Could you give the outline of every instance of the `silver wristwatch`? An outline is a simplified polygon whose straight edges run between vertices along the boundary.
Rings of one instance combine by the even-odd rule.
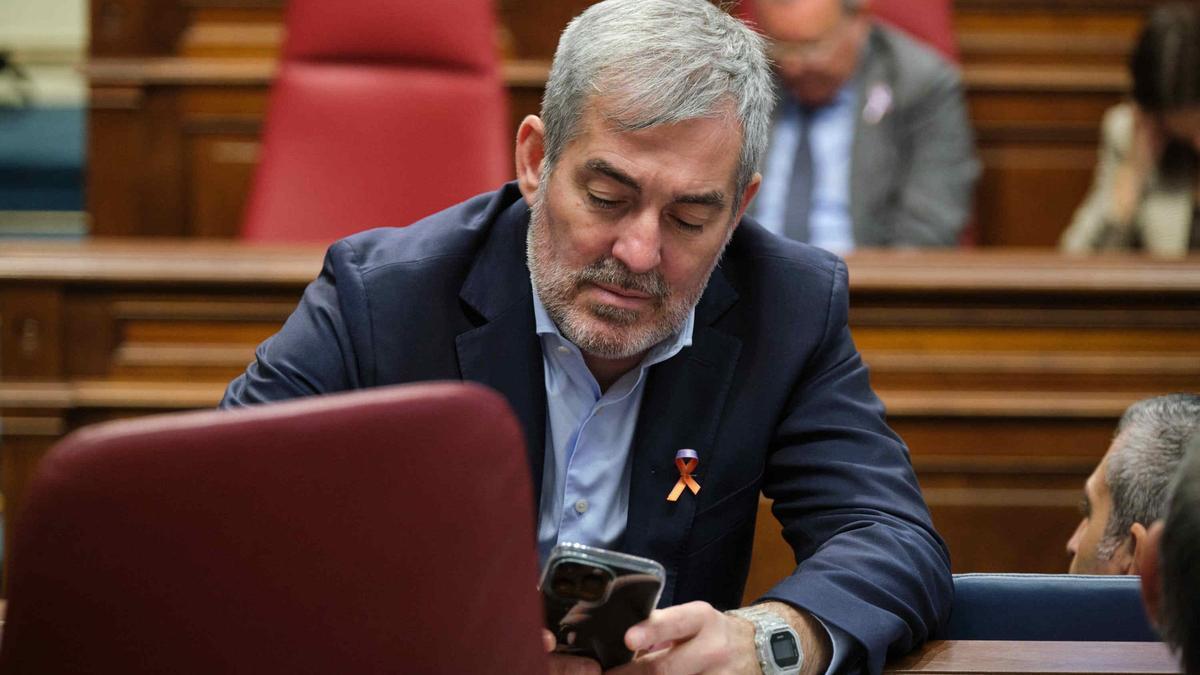
[[[799,673],[803,665],[804,657],[798,635],[782,617],[769,609],[759,606],[752,606],[727,612],[750,621],[755,626],[755,644],[761,670],[764,675],[794,675]]]

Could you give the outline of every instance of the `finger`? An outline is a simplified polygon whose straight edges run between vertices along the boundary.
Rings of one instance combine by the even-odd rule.
[[[692,602],[686,604],[654,611],[648,619],[632,627],[626,632],[625,639],[626,645],[633,651],[638,651],[663,642],[675,642],[689,639],[699,633],[706,623],[721,616],[709,603],[699,602]]]
[[[554,675],[601,675],[601,670],[597,661],[589,658],[559,654],[549,654],[549,674]]]
[[[545,651],[550,652],[554,650],[557,642],[555,636],[548,629],[542,629],[542,640]]]

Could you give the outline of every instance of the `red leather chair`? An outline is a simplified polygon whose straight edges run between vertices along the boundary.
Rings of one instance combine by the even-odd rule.
[[[412,0],[289,0],[286,15],[287,36],[265,123],[262,154],[242,231],[245,240],[327,242],[357,231],[380,226],[402,226],[480,192],[494,189],[513,173],[506,98],[499,72],[493,0],[455,0],[452,10],[441,3]]]
[[[112,423],[83,430],[62,441],[43,461],[32,484],[11,554],[8,609],[0,656],[2,673],[171,673],[177,675],[228,673],[545,673],[547,666],[542,648],[529,468],[519,426],[502,397],[478,385],[453,384],[411,385],[231,411],[207,411]]]
[[[869,0],[868,9],[874,16],[901,29],[932,47],[953,62],[958,62],[958,48],[954,33],[952,0]],[[740,0],[736,12],[738,16],[752,21],[755,15],[754,0]]]
[[[953,11],[952,0],[870,0],[870,12],[878,18],[903,30],[929,45],[952,62],[957,63],[959,56],[953,23]]]

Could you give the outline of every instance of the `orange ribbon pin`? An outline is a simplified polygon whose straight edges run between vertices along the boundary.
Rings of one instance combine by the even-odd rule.
[[[667,501],[676,502],[686,487],[691,490],[693,494],[698,494],[701,487],[691,475],[698,463],[698,455],[694,449],[682,449],[676,452],[675,464],[679,471],[680,477],[667,497]]]

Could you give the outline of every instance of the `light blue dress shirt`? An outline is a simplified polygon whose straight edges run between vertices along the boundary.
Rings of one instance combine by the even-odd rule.
[[[546,311],[535,288],[533,295],[535,325],[542,349],[547,405],[546,448],[538,523],[538,554],[542,564],[555,544],[567,541],[611,549],[616,547],[627,525],[632,443],[649,368],[672,357],[691,344],[695,310],[689,313],[680,331],[651,348],[638,366],[622,376],[603,393],[576,345],[563,337]]]
[[[603,393],[576,345],[563,337],[544,307],[535,287],[532,294],[536,332],[541,342],[547,405],[546,446],[537,529],[539,564],[543,566],[552,548],[561,541],[615,549],[627,526],[632,444],[649,367],[670,359],[692,343],[695,316],[693,307],[680,330],[649,350],[637,368],[626,373]],[[820,621],[832,638],[833,656],[829,673],[837,672],[854,641],[849,635]]]
[[[850,210],[850,171],[858,104],[857,83],[853,78],[841,88],[830,103],[819,108],[805,110],[789,95],[785,93],[772,133],[762,186],[757,199],[756,219],[767,229],[782,236],[784,232],[784,219],[794,160],[800,140],[801,116],[809,115],[809,136],[814,172],[812,200],[808,223],[809,242],[839,255],[854,249],[853,226]]]

